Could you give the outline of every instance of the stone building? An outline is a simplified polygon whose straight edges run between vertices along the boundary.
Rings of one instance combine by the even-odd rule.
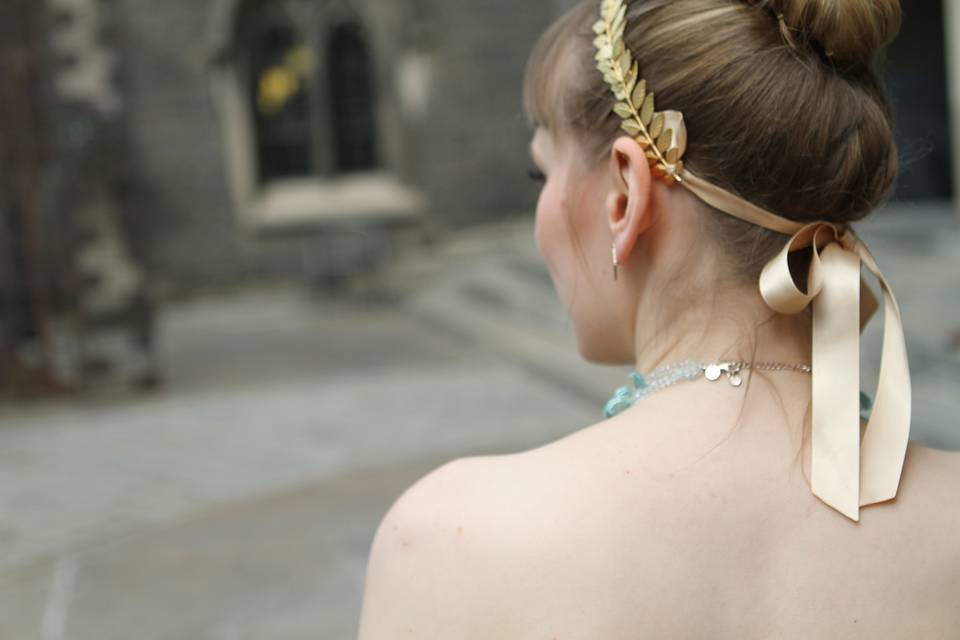
[[[536,195],[526,176],[528,131],[520,106],[523,65],[536,36],[571,0],[524,2],[484,0],[68,0],[76,4],[100,3],[109,17],[108,40],[119,64],[115,75],[124,115],[124,162],[130,178],[124,201],[134,221],[133,234],[151,273],[184,289],[233,282],[250,275],[297,272],[310,254],[335,252],[342,241],[336,230],[364,225],[389,228],[396,224],[432,229],[464,225],[502,216],[531,214]],[[902,189],[906,197],[949,196],[951,190],[942,8],[938,2],[908,3],[902,36],[890,51],[888,69],[894,100],[901,110],[906,164]]]
[[[556,10],[549,2],[397,0],[168,0],[162,3],[137,0],[111,0],[110,11],[120,65],[118,79],[124,100],[131,187],[126,199],[138,220],[136,231],[152,271],[173,282],[203,285],[233,281],[246,275],[299,269],[305,251],[332,250],[314,241],[344,226],[410,224],[435,228],[530,211],[535,195],[526,174],[529,133],[520,107],[523,64],[535,38]]]

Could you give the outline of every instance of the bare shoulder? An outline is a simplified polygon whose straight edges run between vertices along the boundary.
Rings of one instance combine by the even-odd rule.
[[[463,536],[463,520],[471,514],[482,477],[483,458],[468,458],[452,460],[432,470],[404,490],[389,508],[378,526],[371,549],[368,574],[389,562],[396,563],[398,559],[426,561],[442,552],[450,552],[452,539]]]
[[[369,555],[360,625],[360,639],[394,637],[448,637],[471,638],[504,637],[510,633],[510,622],[503,590],[510,573],[509,562],[503,562],[502,538],[498,538],[498,492],[494,486],[511,465],[507,461],[511,456],[476,456],[456,459],[433,470],[405,490],[389,509],[378,527]]]
[[[404,491],[389,508],[378,529],[376,542],[390,543],[397,542],[404,548],[410,548],[416,543],[435,543],[448,542],[450,533],[462,539],[473,529],[494,516],[504,496],[498,489],[518,480],[526,467],[520,461],[522,454],[463,457],[447,462],[422,477]]]
[[[394,531],[402,531],[408,534],[424,534],[441,530],[445,523],[441,519],[451,516],[449,507],[460,502],[465,492],[469,491],[474,479],[476,465],[471,458],[460,458],[448,462],[432,470],[403,491],[391,506],[384,517],[377,534],[385,534],[386,524]]]
[[[505,557],[514,546],[523,542],[526,534],[537,527],[535,518],[544,514],[543,498],[554,492],[548,490],[560,480],[551,469],[550,456],[544,455],[547,447],[505,455],[485,455],[460,458],[447,463],[425,475],[405,491],[393,504],[379,527],[376,541],[389,550],[408,550],[417,546],[430,548],[431,552],[457,555],[472,554],[490,559]]]
[[[911,542],[901,545],[899,562],[902,566],[911,567],[917,572],[923,589],[929,589],[931,593],[956,594],[960,589],[960,548],[957,544],[957,532],[960,528],[960,502],[957,498],[957,490],[960,485],[960,452],[935,449],[911,442],[908,448],[900,486],[892,514],[898,524],[899,539]]]
[[[960,451],[955,451],[932,448],[914,441],[910,441],[908,448],[908,459],[912,457],[916,463],[922,464],[926,468],[934,475],[956,473],[960,472]]]
[[[901,489],[898,498],[903,495],[905,505],[908,504],[917,509],[921,517],[930,522],[937,522],[943,525],[952,525],[948,530],[956,531],[960,526],[960,501],[956,500],[957,487],[960,487],[960,452],[930,448],[912,441],[908,447],[901,483]]]

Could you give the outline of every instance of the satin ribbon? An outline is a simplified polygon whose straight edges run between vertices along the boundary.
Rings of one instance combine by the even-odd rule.
[[[909,439],[911,408],[911,392],[909,367],[899,307],[872,254],[849,226],[823,221],[800,223],[773,214],[703,180],[684,168],[678,182],[713,207],[738,218],[792,236],[780,252],[763,267],[759,283],[761,295],[770,308],[782,314],[797,314],[812,303],[813,323],[812,383],[811,491],[821,500],[855,522],[859,522],[859,507],[896,498]],[[860,396],[860,335],[879,305],[860,273],[863,264],[874,274],[882,287],[884,300],[884,334],[878,385],[866,431],[861,439]],[[799,288],[787,259],[792,252],[808,248],[812,251],[805,292]]]

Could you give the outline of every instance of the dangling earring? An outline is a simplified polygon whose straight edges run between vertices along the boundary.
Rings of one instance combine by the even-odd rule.
[[[614,243],[612,247],[612,251],[613,271],[615,282],[618,278],[618,264],[619,266],[616,244]]]

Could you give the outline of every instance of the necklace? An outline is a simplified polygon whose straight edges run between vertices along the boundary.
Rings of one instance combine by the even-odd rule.
[[[702,375],[712,382],[718,381],[725,372],[730,384],[738,388],[742,383],[741,371],[748,369],[785,370],[794,370],[806,373],[812,373],[812,368],[808,365],[800,365],[764,362],[757,363],[739,362],[703,363],[687,359],[680,362],[662,365],[645,376],[633,371],[629,375],[635,386],[632,390],[627,385],[618,389],[604,407],[604,417],[609,418],[628,408],[636,402],[661,389],[672,385],[680,381],[696,379]],[[863,407],[864,395],[861,391],[861,408]]]
[[[698,378],[702,375],[712,382],[718,381],[725,372],[730,384],[738,388],[742,383],[741,371],[749,369],[782,370],[793,370],[809,374],[813,372],[811,366],[765,362],[754,363],[740,362],[704,363],[687,359],[681,362],[662,365],[645,376],[634,371],[629,374],[634,386],[633,390],[626,386],[620,387],[604,407],[604,418],[610,418],[628,408],[638,401],[661,389],[683,380],[690,380]],[[872,402],[871,398],[861,390],[860,395],[860,413],[862,419],[868,420]]]

